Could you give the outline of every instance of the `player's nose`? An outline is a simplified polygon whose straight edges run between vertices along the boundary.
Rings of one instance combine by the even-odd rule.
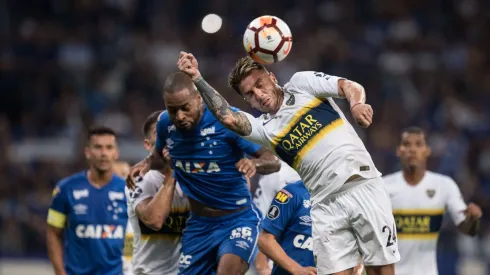
[[[178,110],[176,114],[176,116],[177,120],[182,121],[185,117],[185,115],[183,111],[179,110]]]

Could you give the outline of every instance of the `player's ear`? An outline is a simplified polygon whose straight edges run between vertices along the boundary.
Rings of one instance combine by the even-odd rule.
[[[272,72],[267,73],[269,74],[269,76],[273,82],[273,83],[278,84],[277,78],[275,76]]]
[[[430,157],[432,152],[431,148],[428,146],[427,147],[425,154],[426,157]]]
[[[147,151],[151,151],[152,147],[150,142],[146,137],[143,142],[144,147]]]
[[[89,159],[90,155],[89,150],[89,144],[87,144],[84,148],[84,154],[86,159]]]
[[[401,153],[400,146],[397,146],[396,149],[396,155],[399,159],[401,155]]]

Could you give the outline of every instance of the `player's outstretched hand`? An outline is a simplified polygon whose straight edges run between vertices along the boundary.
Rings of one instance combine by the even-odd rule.
[[[480,207],[474,203],[469,203],[471,204],[468,204],[467,208],[465,211],[466,216],[473,220],[475,220],[480,219],[482,215],[482,211]]]
[[[316,268],[312,267],[302,267],[295,270],[293,270],[292,274],[295,275],[316,275],[317,273],[317,272]]]
[[[354,105],[351,109],[352,116],[353,116],[355,120],[358,125],[364,128],[367,128],[372,123],[373,113],[372,107],[368,104],[360,103],[361,104]]]
[[[193,81],[198,79],[201,75],[198,69],[198,63],[196,59],[191,53],[187,53],[182,51],[179,56],[179,61],[178,59],[177,65],[180,71],[188,75]]]
[[[236,163],[235,167],[236,167],[238,171],[244,175],[249,178],[253,177],[256,173],[256,165],[254,161],[250,159],[246,158],[244,158],[242,159]]]
[[[130,172],[126,180],[126,185],[129,189],[134,190],[136,186],[136,180],[141,177],[142,177],[150,170],[150,166],[146,159],[145,159],[130,168]]]

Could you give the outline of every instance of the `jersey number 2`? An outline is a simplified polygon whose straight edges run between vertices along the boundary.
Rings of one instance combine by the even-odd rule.
[[[397,226],[393,225],[393,232],[391,228],[385,225],[382,229],[382,231],[384,234],[387,230],[388,234],[388,235],[386,247],[390,247],[391,246],[395,243],[397,239],[396,234],[396,227]]]

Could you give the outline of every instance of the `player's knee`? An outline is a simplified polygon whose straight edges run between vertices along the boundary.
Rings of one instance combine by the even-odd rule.
[[[248,268],[248,263],[246,262],[238,256],[233,254],[224,254],[220,259],[218,266],[217,275],[243,275],[247,272]]]

